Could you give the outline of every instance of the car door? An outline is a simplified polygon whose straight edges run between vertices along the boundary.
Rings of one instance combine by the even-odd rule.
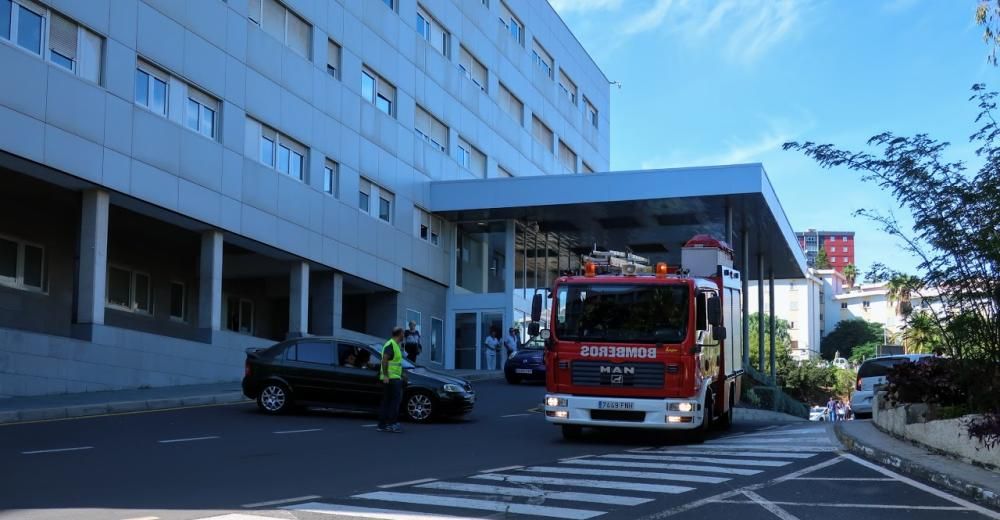
[[[361,352],[361,357],[360,362],[364,367],[359,375],[358,382],[358,390],[361,401],[372,406],[378,406],[381,400],[384,389],[378,377],[380,368],[381,359],[381,355],[375,348],[365,345],[359,345]]]
[[[334,346],[331,340],[304,339],[297,342],[294,348],[287,348],[285,362],[287,379],[292,386],[292,392],[298,400],[317,402],[334,402],[336,397],[334,385]]]
[[[362,345],[341,341],[335,342],[336,358],[332,373],[332,384],[334,388],[334,398],[336,402],[351,407],[366,407],[371,404],[364,390],[377,376],[377,370],[373,372],[365,363],[366,356]]]

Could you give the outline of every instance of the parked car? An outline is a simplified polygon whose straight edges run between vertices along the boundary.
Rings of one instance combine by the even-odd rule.
[[[851,397],[851,407],[856,417],[869,417],[872,412],[872,402],[876,387],[886,383],[886,375],[889,369],[899,364],[920,361],[934,356],[928,354],[912,354],[908,355],[898,355],[878,357],[864,361],[859,367],[857,377],[857,382],[855,391]]]
[[[847,359],[840,357],[833,360],[833,366],[839,369],[845,369],[849,368],[849,363]]]
[[[515,384],[525,381],[544,382],[546,374],[546,369],[544,361],[544,343],[540,340],[533,340],[528,342],[519,350],[507,359],[504,366],[505,377],[508,383]]]
[[[812,406],[809,411],[809,421],[826,421],[828,416],[827,412],[827,408],[824,406]]]
[[[242,386],[244,395],[256,400],[261,411],[273,414],[285,412],[295,406],[316,405],[341,409],[360,410],[377,410],[381,400],[383,388],[377,378],[381,359],[380,345],[370,345],[324,337],[309,337],[285,341],[264,349],[248,349]],[[402,415],[412,421],[425,422],[435,417],[463,415],[471,411],[475,401],[475,392],[468,381],[416,366],[404,359],[403,366],[407,380],[401,406]]]

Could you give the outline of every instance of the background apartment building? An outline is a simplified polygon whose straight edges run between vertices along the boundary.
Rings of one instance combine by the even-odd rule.
[[[607,79],[546,1],[523,0],[205,0],[191,3],[172,0],[0,0],[0,178],[5,188],[0,194],[0,352],[4,357],[0,395],[52,393],[236,379],[244,348],[305,334],[384,336],[392,326],[414,319],[424,332],[424,360],[433,366],[477,368],[479,359],[455,353],[459,335],[481,337],[486,327],[513,321],[512,311],[483,296],[503,291],[514,255],[513,222],[493,223],[431,213],[431,181],[599,172],[609,169],[609,88]]]
[[[815,267],[815,260],[820,250],[825,250],[831,268],[841,273],[847,265],[855,265],[854,231],[819,231],[810,229],[804,232],[796,232],[796,236],[806,256],[809,267]]]

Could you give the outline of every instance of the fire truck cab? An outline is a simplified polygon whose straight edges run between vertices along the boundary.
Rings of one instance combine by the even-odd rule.
[[[733,269],[733,251],[726,243],[702,234],[689,240],[682,250],[681,266],[672,268],[663,262],[650,269],[640,257],[604,253],[586,258],[582,275],[558,277],[551,293],[551,313],[548,329],[540,330],[541,294],[533,302],[532,330],[546,342],[547,390],[544,402],[545,419],[562,427],[563,437],[576,439],[585,427],[623,427],[689,431],[697,438],[704,438],[712,424],[726,428],[732,423],[733,407],[739,395],[742,370],[742,322],[741,273]]]

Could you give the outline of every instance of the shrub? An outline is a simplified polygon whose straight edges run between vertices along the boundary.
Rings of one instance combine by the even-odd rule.
[[[979,441],[989,450],[993,449],[1000,444],[1000,414],[994,413],[989,413],[966,420],[964,424],[970,437]]]

